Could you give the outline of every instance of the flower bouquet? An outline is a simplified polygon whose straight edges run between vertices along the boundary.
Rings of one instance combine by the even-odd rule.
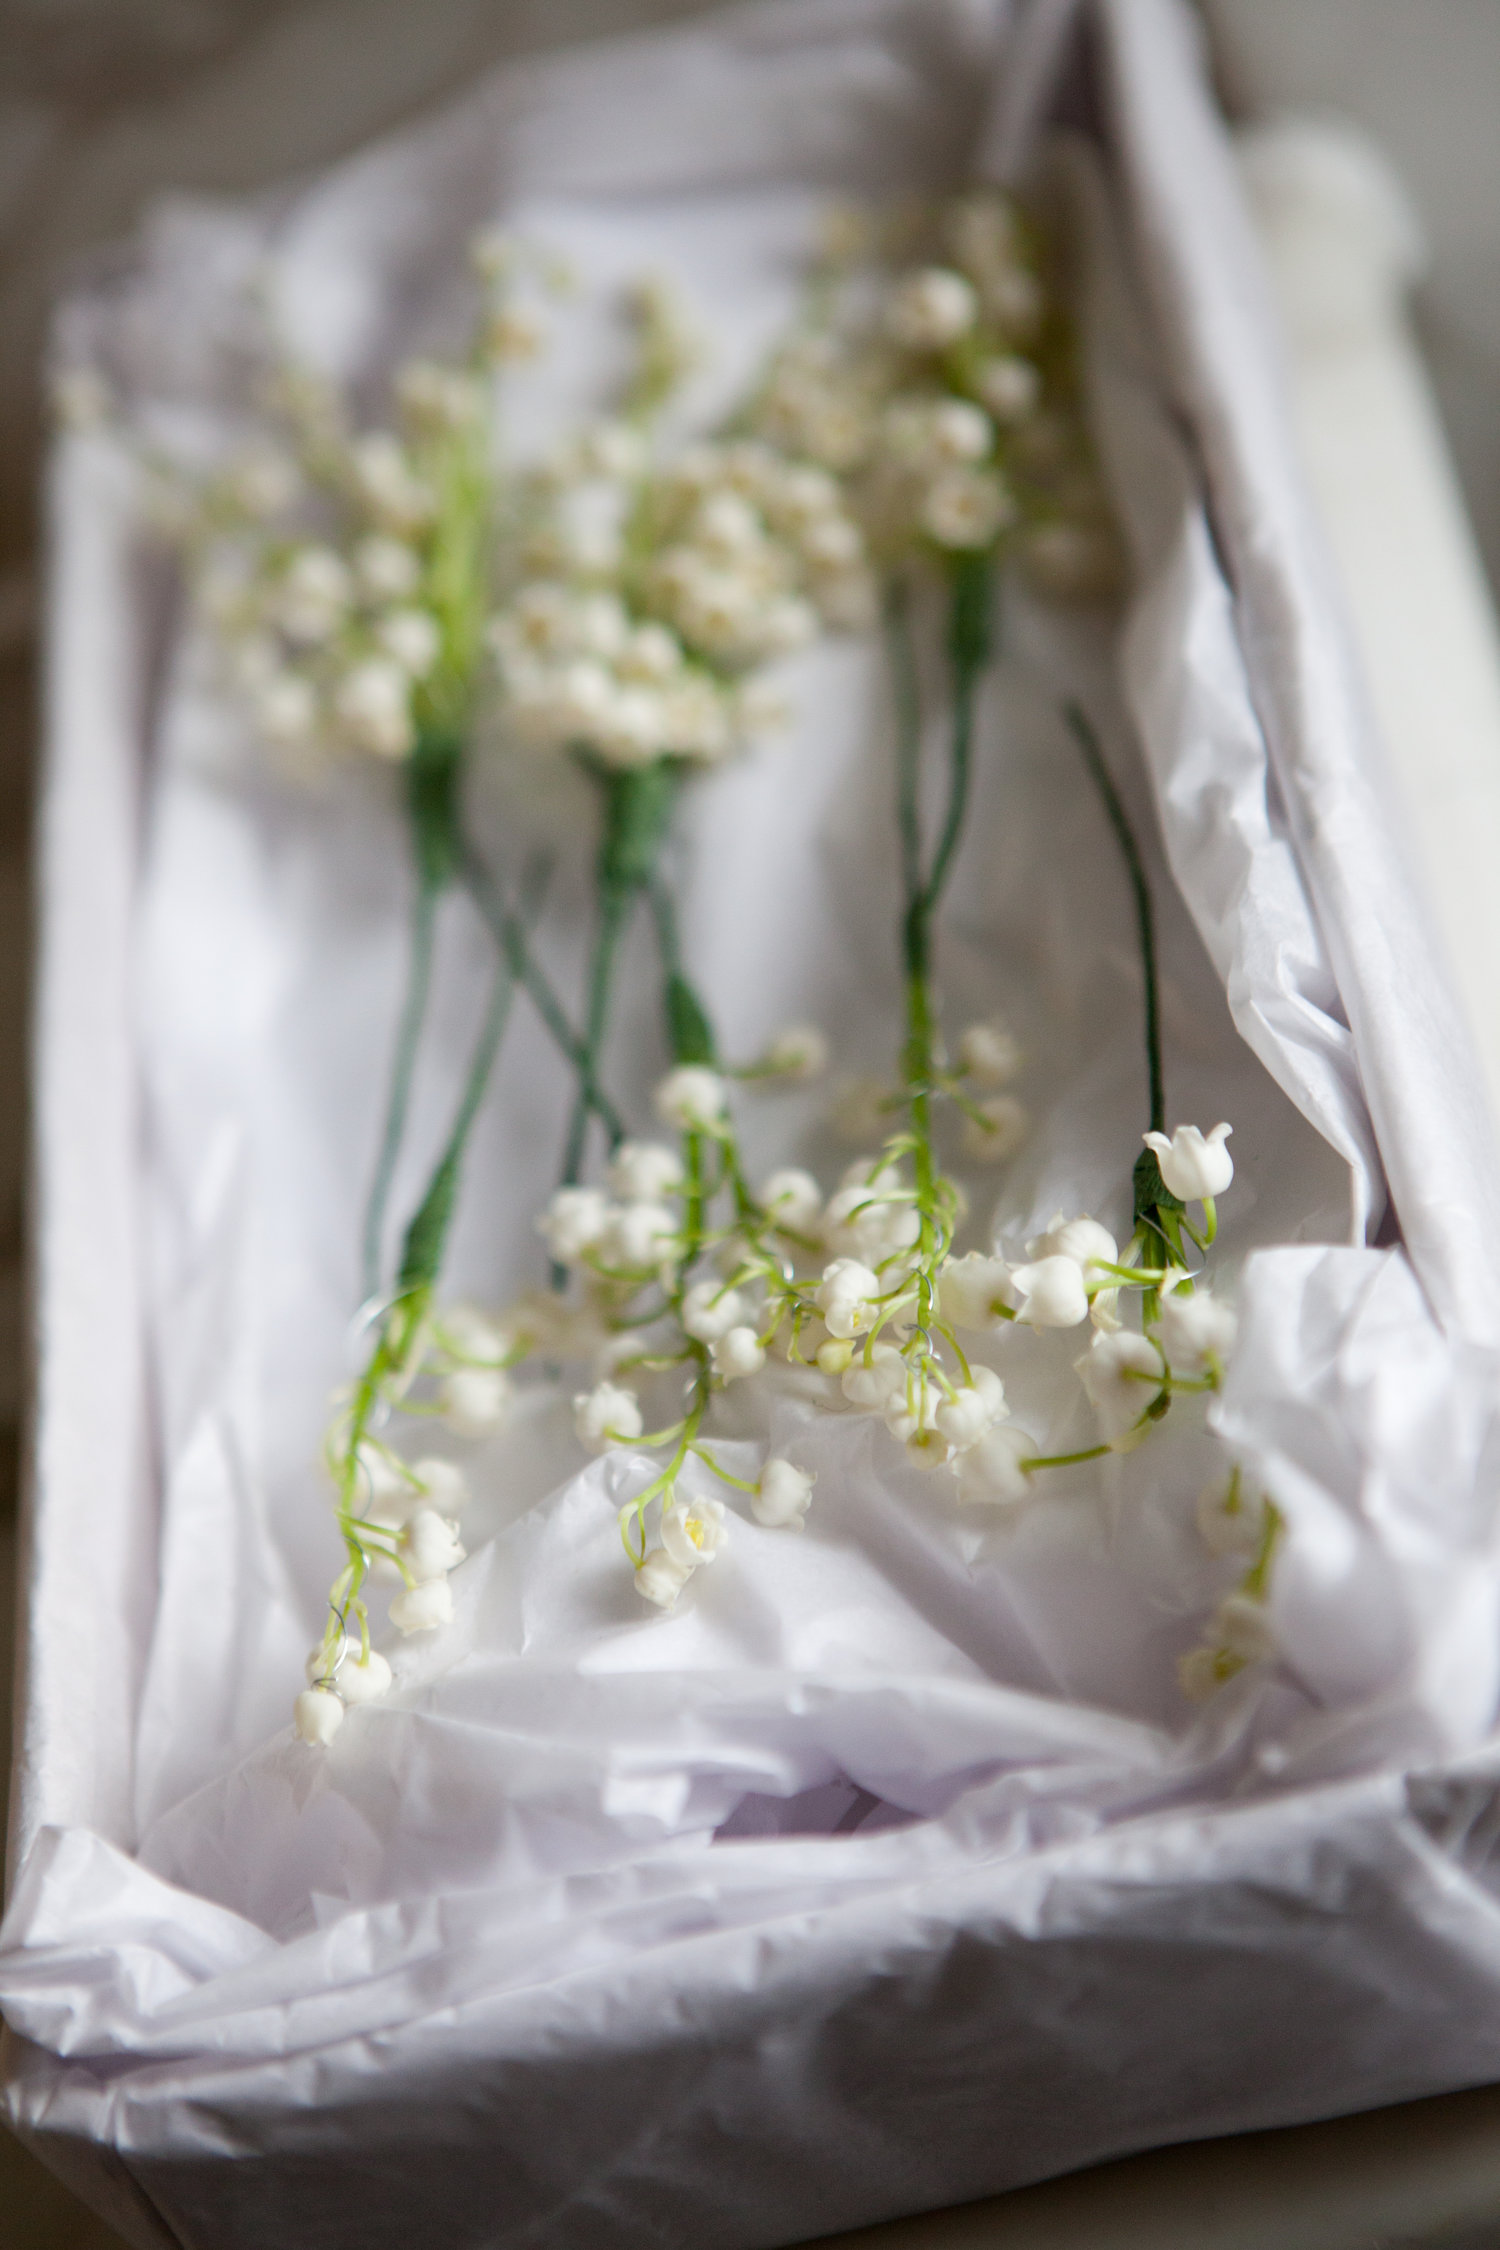
[[[978,138],[966,182],[933,161],[976,80],[972,19],[872,4],[715,26],[523,77],[274,212],[179,214],[64,323],[49,1022],[95,1025],[95,1095],[49,1060],[42,1474],[20,1868],[0,1958],[16,2116],[144,2241],[333,2240],[441,2219],[457,2242],[705,2233],[766,2245],[1006,2184],[1131,2145],[1431,2089],[1492,2068],[1481,2028],[1366,1998],[1472,1978],[1487,1941],[1482,1882],[1453,1904],[1454,1767],[1492,1723],[1495,1550],[1483,1471],[1495,1392],[1477,1272],[1486,1223],[1440,992],[1366,784],[1336,750],[1358,734],[1323,597],[1237,292],[1246,254],[1221,149],[1168,7],[1092,10],[1098,135],[1062,135],[1013,187]],[[1423,996],[1415,1009],[1376,992],[1355,863]],[[107,657],[72,662],[94,572],[133,621]],[[1042,12],[984,72],[1040,100]],[[1304,1911],[1335,1889],[1364,1901],[1320,1953]],[[1327,2034],[1315,2055],[1284,2026],[1315,1977]],[[82,1241],[113,1277],[107,1311],[74,1281]]]

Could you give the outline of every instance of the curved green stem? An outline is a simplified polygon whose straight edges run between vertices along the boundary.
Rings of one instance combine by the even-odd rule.
[[[365,1212],[362,1239],[363,1296],[367,1301],[378,1293],[381,1244],[388,1200],[405,1128],[419,1043],[430,989],[436,907],[442,886],[420,875],[414,907],[406,993],[399,1021],[382,1137]]]
[[[1073,734],[1120,847],[1133,892],[1144,981],[1144,1007],[1151,1131],[1165,1132],[1165,1105],[1160,1023],[1159,990],[1153,907],[1150,889],[1138,843],[1120,797],[1106,765],[1096,733],[1078,702],[1070,700],[1064,707],[1065,720]]]

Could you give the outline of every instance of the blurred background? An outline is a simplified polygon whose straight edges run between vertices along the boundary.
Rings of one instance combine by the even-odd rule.
[[[0,1742],[8,1742],[9,1651],[24,1403],[23,1266],[30,831],[36,734],[40,373],[49,303],[78,260],[126,234],[163,189],[233,194],[321,164],[458,91],[485,65],[538,50],[704,13],[700,0],[0,0]],[[1342,115],[1371,135],[1413,200],[1426,249],[1409,316],[1492,597],[1500,569],[1500,0],[1199,0],[1217,86],[1231,118]],[[940,2219],[881,2232],[891,2250],[1166,2250],[1369,2250],[1406,2243],[1484,2250],[1500,2244],[1500,2090],[1459,2095],[1361,2119],[1146,2156]],[[0,2131],[0,2241],[7,2250],[103,2250],[115,2240]]]

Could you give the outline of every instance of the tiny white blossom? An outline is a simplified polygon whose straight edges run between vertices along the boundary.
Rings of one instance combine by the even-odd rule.
[[[546,1240],[555,1258],[565,1264],[576,1261],[599,1242],[610,1222],[611,1208],[606,1196],[597,1188],[565,1187],[555,1192],[537,1222],[538,1230]]]
[[[414,607],[402,607],[390,611],[381,621],[377,629],[377,637],[384,651],[413,679],[425,678],[431,671],[439,656],[441,643],[438,627],[430,612]]]
[[[936,1408],[935,1426],[956,1452],[975,1444],[992,1425],[1003,1418],[1007,1412],[1003,1383],[994,1371],[981,1365],[973,1367],[971,1383],[958,1388]]]
[[[639,1402],[632,1391],[606,1381],[595,1386],[593,1390],[575,1396],[573,1402],[574,1427],[580,1442],[591,1452],[603,1453],[618,1445],[629,1444],[641,1436],[644,1426]]]
[[[831,1335],[837,1339],[846,1339],[865,1332],[879,1316],[876,1301],[881,1293],[881,1283],[873,1271],[859,1260],[840,1257],[826,1267],[814,1297]]]
[[[919,512],[921,527],[938,545],[957,550],[986,548],[1016,517],[1015,503],[1001,477],[989,471],[954,468],[934,478],[923,496]]]
[[[298,1739],[311,1746],[325,1747],[330,1744],[344,1722],[345,1708],[339,1696],[331,1690],[321,1687],[310,1687],[297,1696],[294,1707],[294,1723]]]
[[[773,1172],[763,1183],[759,1192],[759,1203],[777,1225],[798,1233],[810,1233],[815,1229],[821,1213],[823,1200],[819,1183],[809,1172],[795,1167],[786,1167]]]
[[[1000,1256],[975,1251],[946,1261],[939,1276],[939,1301],[942,1317],[956,1327],[974,1330],[991,1330],[1007,1325],[1004,1309],[1014,1312],[1016,1300],[1009,1264]]]
[[[815,1480],[814,1474],[798,1468],[784,1457],[772,1456],[765,1463],[757,1490],[751,1497],[751,1510],[757,1521],[768,1528],[803,1530]]]
[[[659,686],[671,680],[681,672],[684,659],[681,644],[667,628],[657,623],[651,622],[636,627],[628,634],[615,658],[616,673],[624,680]]]
[[[451,1622],[454,1614],[452,1590],[447,1577],[431,1579],[410,1587],[404,1586],[390,1601],[388,1613],[392,1624],[405,1635],[432,1629]]]
[[[459,1540],[455,1526],[431,1507],[421,1507],[415,1512],[401,1537],[400,1556],[413,1578],[420,1582],[443,1576],[464,1559],[466,1551]]]
[[[266,518],[284,513],[298,499],[300,483],[296,464],[277,448],[261,447],[243,456],[229,468],[226,491],[232,503],[253,517]]]
[[[1266,1605],[1247,1594],[1237,1593],[1229,1596],[1219,1606],[1210,1629],[1220,1645],[1246,1665],[1273,1657],[1277,1653],[1275,1637]]]
[[[380,1699],[390,1691],[393,1676],[389,1662],[378,1650],[371,1649],[367,1657],[362,1660],[350,1655],[339,1665],[336,1677],[337,1691],[347,1705],[353,1706]]]
[[[736,1325],[711,1343],[711,1358],[715,1373],[725,1382],[746,1378],[758,1372],[765,1363],[766,1353],[754,1329],[747,1325]]]
[[[350,447],[350,473],[357,493],[380,523],[398,532],[418,531],[431,521],[436,504],[431,490],[415,475],[400,444],[389,431],[376,430],[357,438]]]
[[[907,1381],[906,1362],[895,1345],[877,1342],[867,1352],[863,1349],[853,1356],[841,1376],[841,1388],[846,1399],[861,1410],[884,1415],[896,1398],[904,1398]]]
[[[1190,1376],[1205,1372],[1217,1376],[1232,1353],[1237,1333],[1237,1317],[1231,1308],[1217,1300],[1205,1287],[1185,1296],[1172,1291],[1161,1295],[1157,1338],[1173,1370]]]
[[[1254,1555],[1260,1547],[1264,1526],[1263,1510],[1259,1504],[1247,1504],[1242,1493],[1240,1479],[1227,1482],[1217,1481],[1204,1489],[1196,1503],[1196,1525],[1205,1543],[1215,1554]]]
[[[681,1312],[681,1324],[687,1335],[710,1344],[744,1322],[748,1309],[745,1299],[736,1291],[714,1281],[702,1281],[691,1286],[684,1294]]]
[[[1233,1160],[1224,1144],[1233,1129],[1228,1123],[1220,1122],[1205,1136],[1197,1126],[1185,1125],[1177,1127],[1170,1138],[1155,1131],[1143,1135],[1144,1143],[1156,1151],[1162,1178],[1169,1192],[1186,1202],[1215,1197],[1229,1188],[1234,1174]]]
[[[1023,1105],[1012,1097],[997,1095],[977,1105],[979,1116],[965,1114],[962,1133],[963,1144],[967,1154],[984,1162],[1001,1162],[1009,1158],[1022,1143],[1029,1129],[1029,1115]]]
[[[785,1028],[775,1036],[767,1050],[761,1067],[769,1074],[796,1080],[806,1080],[818,1076],[826,1067],[829,1051],[827,1038],[820,1028],[811,1024],[798,1024]]]
[[[508,1358],[516,1346],[512,1329],[478,1306],[466,1303],[458,1303],[445,1308],[436,1321],[438,1337],[444,1349],[463,1359],[480,1364],[496,1365]]]
[[[1112,1265],[1118,1262],[1118,1248],[1114,1238],[1103,1225],[1087,1216],[1070,1219],[1059,1213],[1054,1216],[1045,1232],[1027,1244],[1028,1257],[1036,1259],[1058,1256],[1074,1259],[1082,1271],[1085,1287],[1092,1293],[1107,1283],[1110,1277],[1098,1270],[1100,1263]]]
[[[361,1513],[370,1505],[384,1507],[409,1497],[414,1501],[417,1496],[415,1487],[404,1463],[375,1442],[365,1438],[358,1446],[356,1456],[359,1479],[358,1500]]]
[[[972,1445],[958,1454],[953,1464],[962,1503],[1011,1506],[1029,1498],[1031,1489],[1022,1463],[1035,1452],[1035,1444],[1027,1433],[1009,1422],[995,1422]]]
[[[295,550],[284,568],[275,594],[274,611],[278,624],[292,641],[309,646],[326,640],[342,622],[351,598],[350,574],[341,558],[329,546],[311,545]]]
[[[1005,354],[986,361],[978,373],[976,387],[985,406],[999,424],[1008,425],[1024,420],[1037,406],[1041,390],[1040,372],[1033,362],[1019,355]]]
[[[909,274],[894,287],[886,305],[886,326],[894,340],[908,349],[922,351],[942,349],[972,329],[978,312],[978,299],[972,286],[961,274],[943,267],[929,267]]]
[[[723,1120],[727,1106],[727,1089],[719,1073],[705,1066],[691,1064],[678,1066],[657,1085],[653,1098],[657,1112],[665,1122],[685,1131],[696,1130],[713,1131]]]
[[[423,1457],[412,1463],[412,1472],[427,1503],[444,1516],[455,1516],[469,1502],[470,1492],[466,1476],[457,1463],[438,1457]]]
[[[410,677],[402,665],[389,658],[375,657],[355,664],[339,681],[333,696],[333,710],[345,734],[355,746],[388,760],[402,759],[411,748],[416,733],[410,710]]]
[[[678,1219],[667,1206],[655,1203],[639,1202],[613,1207],[595,1250],[602,1265],[639,1273],[657,1267],[678,1233]]]
[[[1019,1043],[1005,1026],[996,1021],[973,1023],[965,1029],[958,1043],[958,1058],[963,1068],[982,1084],[999,1087],[1011,1081],[1021,1069],[1023,1057]]]
[[[512,1397],[510,1381],[501,1370],[488,1368],[459,1368],[446,1375],[440,1387],[439,1400],[441,1410],[450,1427],[462,1435],[478,1439],[492,1435],[502,1429],[509,1417]]]
[[[727,1541],[728,1531],[724,1504],[714,1499],[677,1501],[662,1511],[660,1533],[662,1545],[673,1561],[686,1570],[712,1562]]]
[[[1165,1372],[1160,1354],[1148,1337],[1126,1329],[1096,1334],[1090,1349],[1074,1364],[1098,1417],[1105,1441],[1117,1450],[1125,1450],[1138,1434],[1142,1417],[1156,1395]]]
[[[683,1165],[676,1151],[665,1145],[626,1140],[618,1145],[611,1159],[607,1176],[611,1193],[624,1202],[654,1202],[677,1191],[685,1181]]]
[[[637,1591],[647,1600],[662,1608],[672,1608],[690,1573],[690,1568],[678,1564],[661,1545],[648,1552],[634,1574]]]
[[[912,1464],[929,1471],[942,1467],[951,1459],[953,1447],[938,1425],[937,1416],[943,1395],[936,1385],[924,1379],[919,1379],[889,1401],[883,1414],[887,1430],[905,1449]]]
[[[1017,1319],[1036,1328],[1065,1328],[1077,1325],[1088,1317],[1089,1306],[1083,1270],[1077,1260],[1065,1255],[1048,1255],[1014,1269],[1011,1278],[1018,1294]]]

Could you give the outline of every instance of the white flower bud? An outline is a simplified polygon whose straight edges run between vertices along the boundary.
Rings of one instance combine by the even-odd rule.
[[[629,1444],[641,1436],[644,1426],[639,1403],[633,1391],[606,1381],[598,1384],[589,1392],[577,1394],[573,1401],[574,1428],[579,1440],[589,1451],[601,1454],[618,1445]]]
[[[1233,1162],[1224,1143],[1233,1129],[1228,1123],[1220,1122],[1205,1136],[1196,1126],[1178,1126],[1170,1138],[1155,1131],[1143,1135],[1144,1143],[1156,1151],[1163,1181],[1169,1192],[1185,1202],[1215,1197],[1229,1188],[1234,1174]]]
[[[1029,1115],[1021,1103],[1008,1096],[998,1095],[977,1105],[980,1116],[965,1114],[962,1136],[965,1152],[983,1162],[996,1163],[1008,1159],[1022,1143],[1029,1129]]]
[[[437,623],[429,612],[412,606],[391,610],[381,621],[377,629],[377,637],[386,654],[412,679],[423,679],[430,673],[440,654],[441,639]]]
[[[468,1303],[459,1303],[444,1309],[436,1321],[438,1340],[445,1349],[464,1359],[495,1366],[507,1359],[515,1348],[515,1338],[510,1328],[479,1307]]]
[[[798,1468],[784,1457],[772,1456],[765,1463],[757,1490],[751,1497],[751,1510],[757,1521],[768,1528],[803,1530],[815,1480],[814,1475]]]
[[[715,1373],[726,1383],[754,1375],[764,1365],[766,1354],[753,1327],[746,1325],[736,1325],[712,1341],[711,1358]]]
[[[682,669],[684,658],[680,642],[667,628],[657,623],[646,623],[636,628],[628,635],[615,660],[616,671],[622,679],[658,686],[673,679]]]
[[[818,1182],[811,1174],[798,1168],[789,1167],[777,1170],[767,1177],[759,1191],[759,1202],[777,1226],[799,1233],[811,1233],[816,1229],[822,1208],[822,1195]]]
[[[1006,1415],[1004,1388],[1000,1377],[987,1367],[974,1366],[970,1385],[958,1387],[951,1398],[945,1398],[936,1410],[935,1423],[938,1430],[956,1451],[971,1446],[996,1422]]]
[[[970,464],[983,460],[991,450],[994,434],[989,418],[979,407],[961,399],[945,399],[932,407],[929,420],[930,445],[933,459],[946,464]]]
[[[1060,1257],[1072,1259],[1080,1268],[1086,1289],[1094,1291],[1111,1278],[1097,1270],[1099,1261],[1111,1266],[1118,1261],[1118,1246],[1108,1230],[1088,1216],[1068,1220],[1060,1213],[1055,1215],[1046,1232],[1027,1243],[1028,1256],[1033,1259]]]
[[[997,422],[1008,425],[1024,420],[1035,408],[1041,396],[1041,374],[1033,362],[1016,354],[1005,354],[985,362],[979,371],[975,386],[985,406]]]
[[[294,1723],[298,1739],[311,1746],[325,1747],[330,1744],[344,1722],[345,1708],[341,1698],[329,1689],[311,1686],[297,1696],[294,1707]]]
[[[919,512],[921,529],[939,545],[954,550],[972,550],[987,547],[1016,517],[1016,506],[1005,482],[991,471],[955,468],[934,477],[923,496]]]
[[[861,1262],[850,1258],[839,1258],[827,1265],[814,1297],[831,1335],[836,1338],[850,1338],[866,1331],[879,1315],[876,1300],[881,1292],[881,1283],[873,1271]]]
[[[972,286],[962,275],[947,268],[931,267],[908,274],[893,289],[886,305],[886,328],[895,341],[909,350],[924,351],[942,349],[972,329],[978,312],[978,299]]]
[[[509,1417],[512,1396],[510,1383],[502,1370],[488,1368],[460,1368],[449,1373],[440,1385],[439,1399],[441,1410],[450,1427],[462,1435],[478,1439],[490,1436],[502,1429]]]
[[[352,1707],[380,1699],[390,1691],[393,1678],[390,1662],[377,1650],[371,1649],[363,1660],[348,1654],[339,1667],[336,1678],[337,1691],[348,1706]]]
[[[391,1623],[405,1635],[436,1628],[452,1621],[454,1610],[451,1586],[445,1576],[402,1588],[391,1600],[388,1613]]]
[[[862,1349],[852,1357],[841,1378],[841,1388],[846,1399],[860,1410],[885,1415],[895,1400],[904,1400],[907,1386],[906,1360],[894,1345],[877,1342],[866,1350]]]
[[[661,1542],[667,1554],[684,1572],[713,1561],[729,1537],[724,1504],[714,1499],[678,1501],[662,1510],[660,1530]]]
[[[1161,1296],[1157,1340],[1175,1372],[1189,1376],[1220,1372],[1232,1353],[1237,1334],[1237,1318],[1232,1309],[1218,1301],[1206,1288],[1185,1296],[1172,1291]]]
[[[1052,1254],[1013,1270],[1012,1279],[1018,1293],[1017,1318],[1035,1328],[1067,1328],[1086,1320],[1089,1307],[1082,1269],[1074,1258]]]
[[[1010,1267],[1002,1257],[973,1251],[960,1258],[950,1258],[942,1268],[939,1280],[939,1300],[942,1317],[956,1327],[973,1330],[991,1330],[1007,1325],[1003,1308],[1014,1311],[1016,1300]]]
[[[355,1513],[364,1514],[372,1507],[385,1509],[416,1497],[415,1488],[403,1462],[376,1441],[364,1439],[355,1451],[358,1471],[355,1493]]]
[[[1215,1615],[1211,1629],[1221,1645],[1246,1665],[1276,1656],[1276,1643],[1266,1605],[1247,1594],[1236,1593],[1224,1600]]]
[[[604,1194],[595,1188],[565,1187],[555,1192],[537,1222],[538,1230],[546,1240],[554,1257],[562,1264],[574,1263],[599,1242],[610,1222],[611,1208]]]
[[[656,1087],[653,1098],[658,1115],[667,1123],[683,1131],[698,1130],[712,1131],[722,1122],[727,1108],[727,1091],[724,1081],[716,1071],[701,1065],[682,1065],[673,1070]]]
[[[974,1444],[958,1454],[953,1464],[962,1503],[1010,1506],[1029,1498],[1031,1489],[1021,1463],[1035,1453],[1035,1443],[1025,1431],[1008,1422],[992,1424]]]
[[[411,679],[402,665],[389,658],[377,657],[358,662],[339,681],[333,695],[333,711],[343,731],[354,746],[386,759],[397,760],[407,756],[416,735],[410,707]]]
[[[470,1494],[467,1478],[457,1463],[438,1457],[424,1457],[412,1463],[412,1472],[421,1487],[421,1494],[427,1504],[444,1516],[453,1517],[469,1502]]]
[[[400,1554],[412,1577],[420,1582],[443,1576],[465,1559],[466,1551],[459,1540],[455,1526],[431,1507],[422,1507],[416,1511],[400,1538]]]
[[[1010,1082],[1021,1069],[1023,1057],[1019,1043],[1006,1027],[996,1021],[973,1023],[963,1033],[958,1044],[958,1058],[962,1067],[980,1083],[997,1087]]]
[[[649,1551],[634,1573],[637,1591],[647,1600],[664,1609],[674,1605],[691,1571],[673,1560],[664,1547],[658,1546]]]
[[[417,555],[407,543],[382,534],[374,534],[358,543],[353,556],[355,575],[361,593],[368,599],[378,602],[400,602],[414,593],[420,581],[420,565]]]
[[[618,1146],[611,1160],[607,1177],[611,1193],[624,1202],[654,1202],[677,1191],[683,1185],[684,1169],[678,1154],[666,1145],[626,1140]]]
[[[288,637],[299,644],[311,645],[325,641],[342,622],[351,597],[350,575],[341,558],[327,546],[311,545],[293,551],[282,574],[275,601],[275,618]]]
[[[350,447],[350,472],[358,496],[378,519],[398,533],[420,530],[431,521],[436,506],[431,490],[414,474],[398,441],[387,431],[372,431],[356,439]]]
[[[801,1081],[818,1076],[826,1067],[829,1049],[826,1036],[819,1027],[811,1024],[799,1024],[786,1028],[776,1035],[766,1052],[762,1066],[766,1073]]]
[[[1091,1348],[1074,1364],[1098,1417],[1105,1442],[1124,1451],[1137,1435],[1142,1416],[1156,1397],[1165,1372],[1160,1354],[1149,1338],[1125,1329],[1095,1335]]]
[[[678,1220],[667,1206],[655,1203],[637,1202],[614,1207],[596,1249],[603,1265],[632,1272],[654,1271],[678,1234]]]
[[[680,1323],[687,1334],[699,1341],[711,1343],[743,1323],[749,1308],[740,1293],[714,1281],[704,1281],[695,1284],[684,1293]]]

